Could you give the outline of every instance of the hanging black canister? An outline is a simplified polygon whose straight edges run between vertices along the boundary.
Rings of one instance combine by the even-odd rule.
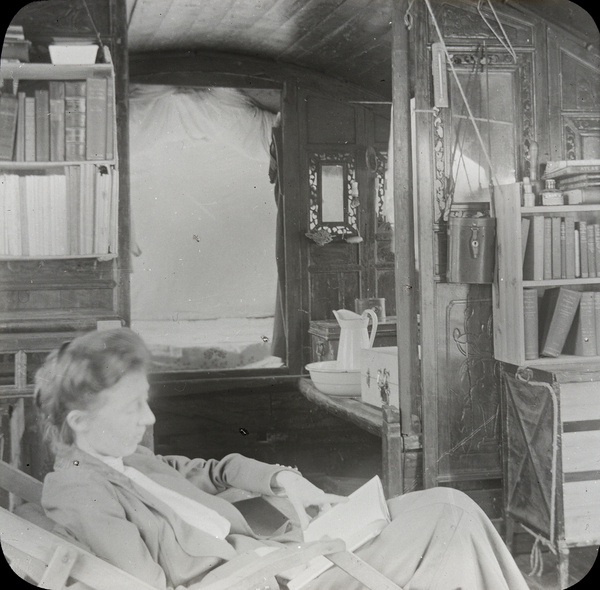
[[[488,284],[493,282],[495,255],[495,231],[496,219],[489,216],[489,207],[487,203],[456,203],[451,206],[448,221],[448,264],[447,281],[453,283],[478,284]]]

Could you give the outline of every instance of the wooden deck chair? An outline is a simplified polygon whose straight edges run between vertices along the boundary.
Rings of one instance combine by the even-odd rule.
[[[41,588],[56,590],[153,590],[152,586],[90,553],[82,547],[50,531],[52,521],[43,515],[40,504],[43,483],[0,460],[0,487],[26,502],[18,508],[18,512],[29,515],[27,519],[0,507],[0,540],[6,559],[16,573],[25,580]],[[210,581],[202,582],[190,586],[188,590],[253,590],[264,584],[266,579],[272,579],[280,573],[304,564],[321,554],[371,590],[400,590],[402,589],[369,565],[345,549],[344,543],[339,540],[328,540],[297,547],[285,547],[260,556],[255,552],[244,553],[211,572]]]

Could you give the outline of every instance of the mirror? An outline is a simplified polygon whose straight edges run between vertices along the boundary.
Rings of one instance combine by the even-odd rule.
[[[321,219],[323,223],[332,222],[344,222],[344,170],[342,165],[327,165],[321,164],[320,169],[321,207]]]

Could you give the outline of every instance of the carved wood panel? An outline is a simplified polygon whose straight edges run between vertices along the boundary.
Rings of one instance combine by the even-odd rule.
[[[451,286],[443,291],[447,298],[444,313],[438,313],[440,324],[440,362],[439,366],[440,382],[444,386],[439,399],[439,446],[438,473],[440,477],[459,480],[466,477],[499,477],[501,469],[499,447],[500,441],[499,398],[493,354],[492,313],[489,288],[476,286],[470,287]]]

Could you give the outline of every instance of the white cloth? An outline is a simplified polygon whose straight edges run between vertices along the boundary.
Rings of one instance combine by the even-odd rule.
[[[183,520],[188,524],[219,539],[225,539],[230,531],[231,525],[229,521],[215,511],[194,500],[167,488],[157,483],[133,467],[123,465],[122,458],[100,457],[106,464],[125,475],[135,483],[166,504]]]

